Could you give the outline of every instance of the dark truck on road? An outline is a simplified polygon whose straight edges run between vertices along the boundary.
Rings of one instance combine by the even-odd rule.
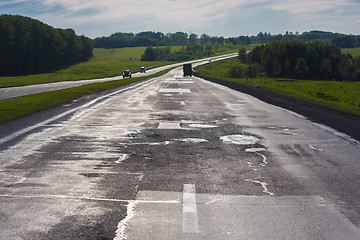
[[[184,77],[186,76],[190,76],[191,78],[192,74],[192,65],[190,64],[184,64],[183,67]]]

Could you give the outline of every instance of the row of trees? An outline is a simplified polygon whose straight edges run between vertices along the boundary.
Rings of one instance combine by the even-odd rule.
[[[262,70],[267,76],[280,77],[287,77],[305,79],[339,80],[350,81],[360,81],[360,57],[355,58],[348,54],[342,54],[340,48],[333,45],[319,42],[287,41],[275,41],[265,45],[259,46],[254,49],[247,55],[244,49],[240,50],[239,55],[240,62],[248,64],[249,66],[245,73],[243,67],[238,67],[231,70],[232,75],[255,77]]]
[[[190,45],[182,47],[179,51],[171,52],[171,47],[147,47],[144,53],[141,58],[141,61],[186,61],[197,58],[207,57],[211,55],[219,49],[219,45]]]
[[[359,36],[345,35],[342,35],[332,38],[330,42],[335,45],[341,48],[355,48],[360,47],[360,38]]]
[[[37,20],[22,16],[4,15],[0,15],[0,75],[21,75],[45,72],[62,66],[69,65],[90,59],[93,53],[94,44],[93,40],[83,36],[77,36],[73,29],[56,29]]]
[[[260,32],[257,36],[250,37],[248,41],[251,43],[266,43],[274,41],[298,40],[305,41],[320,41],[325,43],[329,43],[337,46],[341,48],[353,48],[360,47],[360,36],[347,35],[336,33],[320,31],[312,31],[308,32],[301,33],[300,35],[297,31],[295,34],[292,32],[286,32],[283,36],[283,34],[272,35],[269,33],[264,33]]]
[[[160,32],[150,32],[141,32],[136,34],[132,33],[117,33],[113,34],[108,37],[102,37],[94,39],[96,48],[119,48],[126,47],[149,46],[174,46],[197,45],[221,45],[225,43],[224,37],[210,37],[209,35],[203,34],[199,36],[193,33],[190,34],[182,32],[170,33],[165,34]]]
[[[198,35],[193,33],[189,34],[182,32],[170,33],[164,34],[160,32],[152,32],[143,32],[135,34],[133,33],[115,33],[108,37],[95,38],[95,48],[118,48],[125,47],[148,46],[175,46],[179,45],[183,46],[188,45],[223,45],[228,44],[239,45],[246,44],[267,43],[273,41],[295,40],[308,41],[321,41],[326,43],[330,43],[342,48],[349,48],[360,47],[360,36],[348,35],[319,31],[315,31],[305,32],[301,34],[291,32],[287,32],[284,34],[271,35],[271,33],[264,33],[260,32],[257,36],[243,36],[226,38],[222,37],[210,36],[206,34]]]

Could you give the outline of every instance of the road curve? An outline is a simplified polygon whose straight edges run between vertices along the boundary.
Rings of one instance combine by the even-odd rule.
[[[123,78],[122,76],[114,76],[116,77],[103,78],[99,79],[83,80],[71,81],[67,81],[52,83],[40,84],[25,86],[14,87],[4,88],[0,88],[0,99],[5,99],[18,97],[33,94],[44,92],[54,91],[91,84],[94,83],[105,82],[110,81],[119,80]],[[147,70],[146,74],[137,72],[132,75],[134,78],[138,77],[147,76],[167,69],[175,67],[180,66],[185,63],[194,63],[194,66],[197,66],[208,63],[209,58],[213,62],[235,57],[238,56],[238,53],[234,53],[213,57],[211,57],[194,61],[190,61],[186,62],[173,64]]]

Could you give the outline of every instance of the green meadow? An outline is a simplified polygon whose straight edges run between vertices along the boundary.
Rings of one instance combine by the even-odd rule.
[[[100,83],[96,83],[73,88],[55,91],[41,93],[24,96],[15,98],[5,99],[0,100],[0,124],[14,119],[26,116],[30,114],[54,107],[71,101],[80,97],[110,89],[119,87],[151,78],[163,75],[164,74],[171,69],[165,70],[149,76],[140,77],[136,78],[127,78],[119,80],[112,81]]]
[[[347,82],[327,81],[305,80],[282,78],[271,78],[265,77],[249,78],[247,83],[245,78],[233,78],[229,77],[229,69],[234,66],[239,66],[240,64],[238,59],[234,58],[234,59],[227,60],[211,64],[196,68],[196,71],[203,75],[221,79],[265,88],[273,91],[300,98],[306,100],[326,105],[332,108],[355,114],[360,115],[360,82]],[[245,69],[247,65],[242,65]]]
[[[348,53],[352,55],[354,56],[352,57],[356,57],[360,56],[360,48],[346,48],[341,49],[342,53],[346,53],[344,54]]]
[[[135,47],[133,48],[109,49],[94,49],[93,53],[94,57],[90,61],[81,63],[48,73],[28,75],[26,76],[4,77],[0,77],[0,87],[9,87],[56,82],[64,81],[77,80],[92,79],[117,76],[121,75],[123,71],[128,69],[135,73],[142,66],[148,67],[146,68],[163,66],[172,63],[170,62],[148,62],[140,61],[141,55],[145,52],[145,47]],[[181,47],[172,47],[172,50],[176,50]]]

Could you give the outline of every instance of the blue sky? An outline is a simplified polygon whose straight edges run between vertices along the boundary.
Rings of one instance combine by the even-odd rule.
[[[8,14],[28,16],[46,23],[57,28],[73,28],[78,35],[84,35],[92,38],[106,36],[116,32],[131,32],[136,33],[144,31],[157,31],[165,33],[179,31],[200,34],[205,33],[212,36],[219,36],[230,37],[242,35],[256,35],[260,32],[269,32],[274,35],[288,31],[301,33],[305,31],[318,30],[337,32],[347,34],[360,35],[360,0],[145,0],[5,0],[0,0],[0,14]]]

